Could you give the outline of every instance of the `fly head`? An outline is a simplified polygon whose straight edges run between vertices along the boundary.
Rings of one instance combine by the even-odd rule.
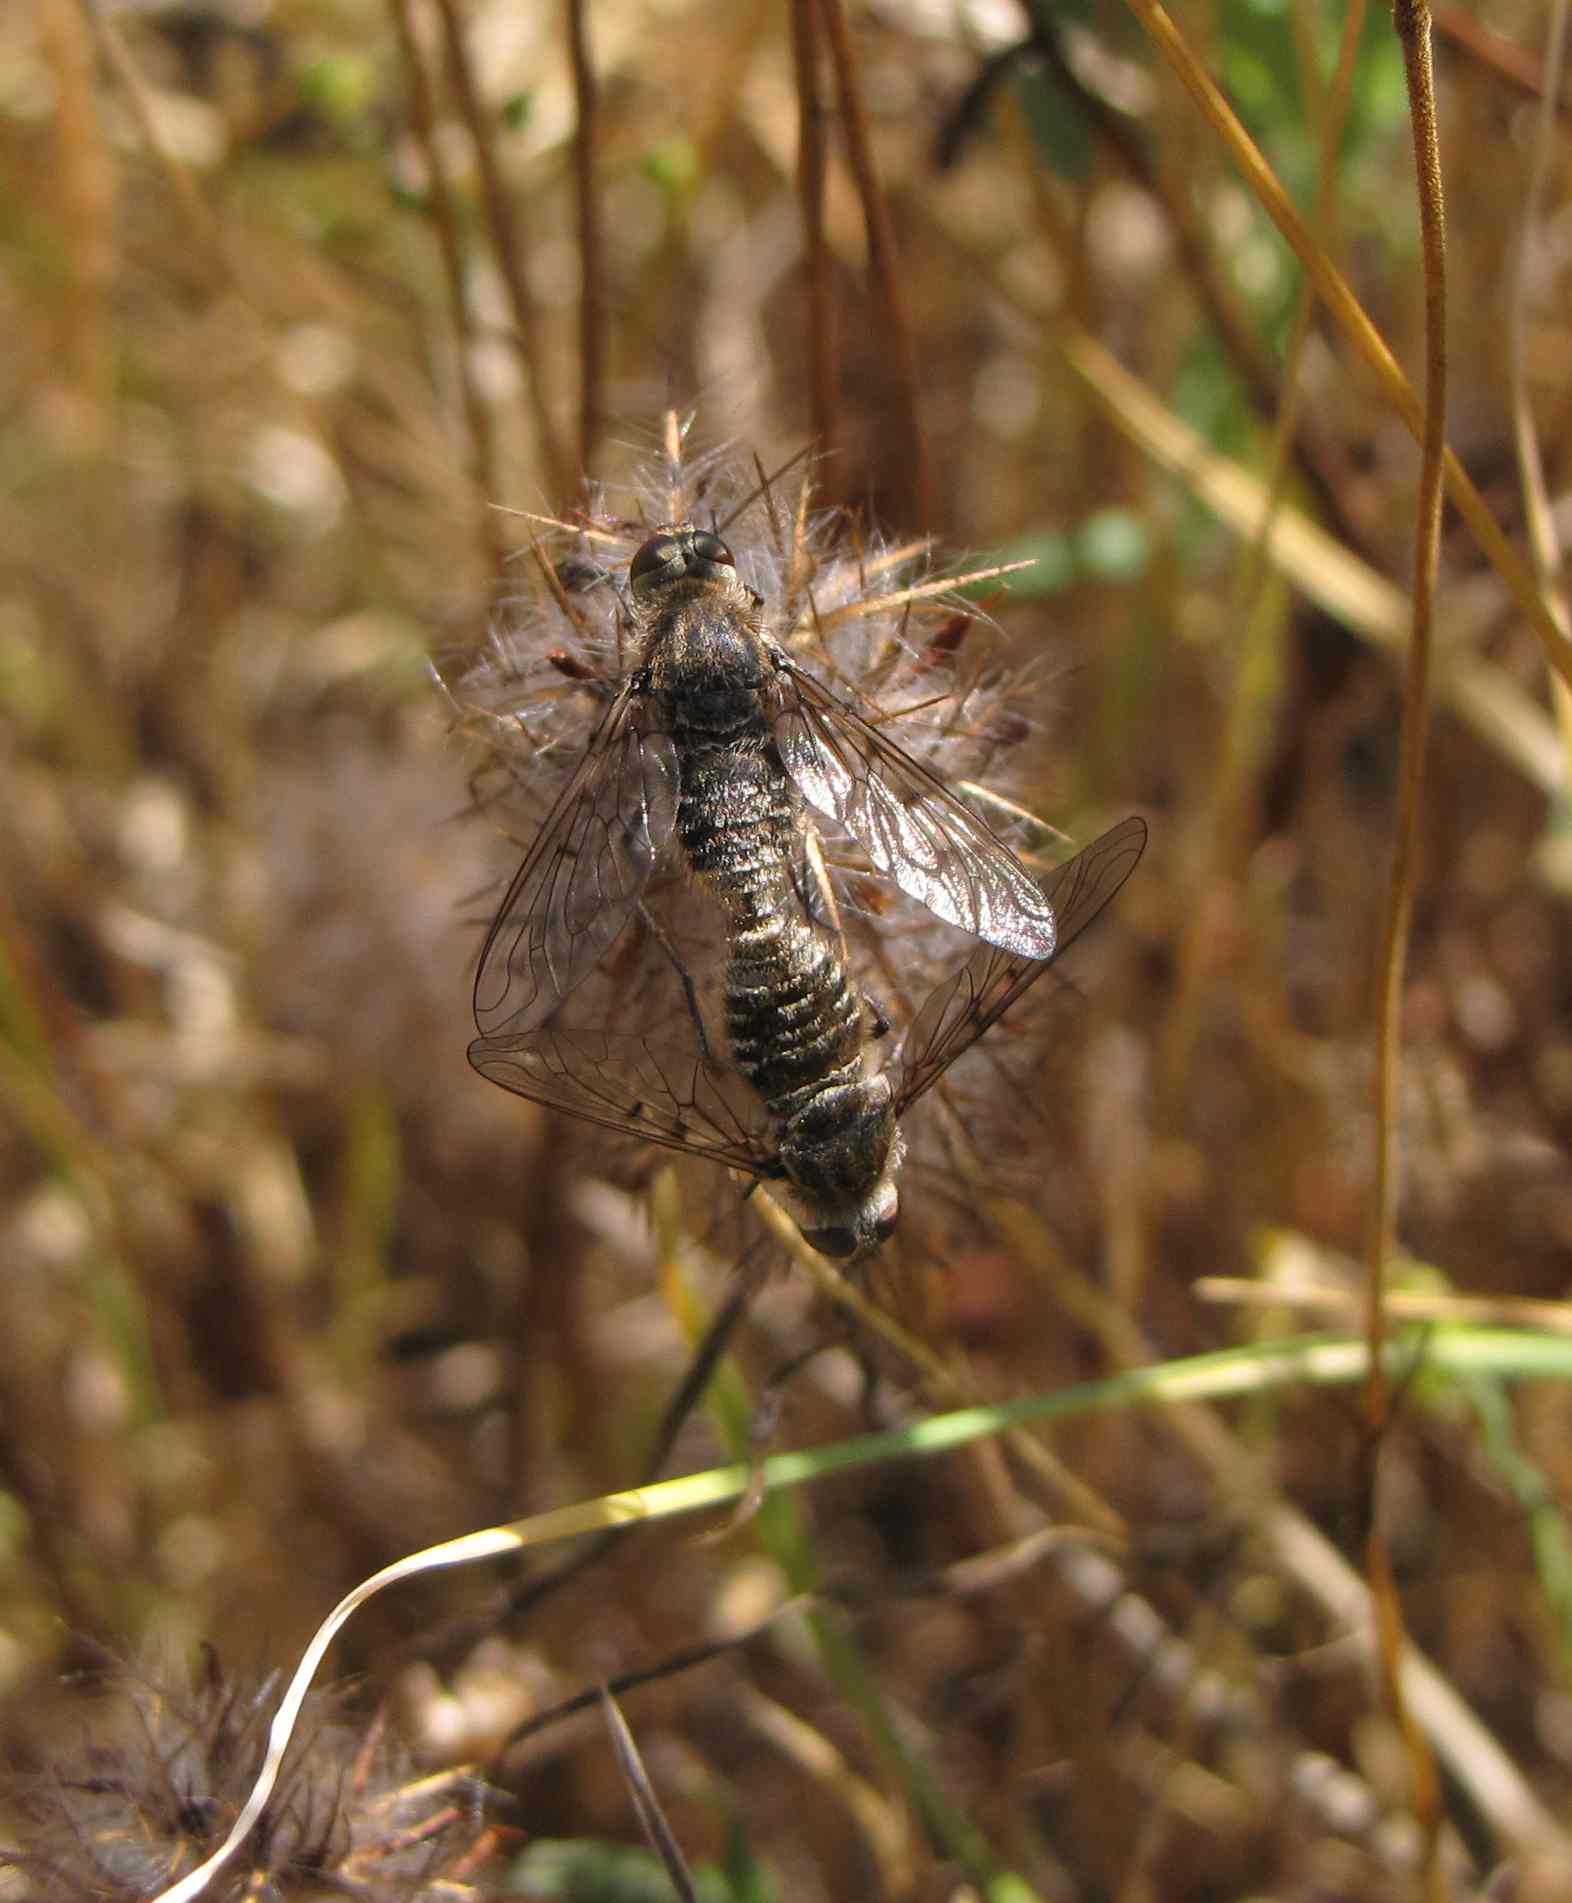
[[[678,727],[727,739],[762,719],[760,696],[775,669],[770,649],[762,632],[756,599],[740,580],[732,553],[719,536],[688,523],[663,527],[645,541],[630,562],[628,574],[633,617],[642,637],[652,690]]]

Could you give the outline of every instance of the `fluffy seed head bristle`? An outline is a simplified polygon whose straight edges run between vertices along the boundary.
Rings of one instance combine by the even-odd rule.
[[[516,574],[479,654],[460,657],[443,671],[449,693],[480,753],[475,802],[502,827],[512,845],[498,877],[505,880],[535,837],[636,659],[627,565],[656,528],[686,520],[723,538],[769,636],[798,664],[971,804],[1006,843],[1028,856],[1049,845],[1051,832],[1005,795],[1031,748],[1033,680],[1010,659],[999,631],[967,588],[999,589],[1003,570],[939,572],[930,543],[886,541],[846,511],[815,506],[813,458],[800,455],[772,469],[735,451],[691,453],[682,427],[671,423],[665,440],[626,484],[595,487],[581,510],[560,518],[522,516]],[[816,813],[813,818],[859,981],[888,1022],[877,1061],[889,1063],[922,1003],[976,948],[976,939],[937,918],[869,865],[864,849]],[[579,1018],[620,1037],[671,1023],[670,971],[651,962],[589,976],[573,992]],[[606,1152],[614,1174],[627,1169],[632,1146],[616,1141]],[[922,1169],[931,1146],[909,1135],[910,1160]]]
[[[725,537],[743,583],[759,598],[768,632],[790,653],[942,778],[1007,790],[1014,754],[1033,729],[1023,672],[1001,656],[997,629],[965,588],[992,582],[997,570],[938,574],[929,542],[890,543],[843,510],[814,506],[815,458],[799,454],[773,473],[735,449],[687,450],[687,426],[676,425],[677,457],[665,446],[644,458],[627,485],[596,484],[572,517],[523,516],[515,568],[481,652],[452,658],[442,675],[482,757],[480,804],[494,800],[509,829],[525,840],[546,811],[628,666],[626,564],[655,527],[688,519]],[[1032,828],[1016,824],[1006,803],[988,809],[995,830],[1029,848]]]
[[[245,1801],[265,1749],[276,1689],[272,1681],[248,1687],[229,1678],[210,1655],[203,1681],[192,1688],[116,1671],[78,1722],[79,1745],[13,1782],[14,1843],[0,1845],[0,1866],[20,1876],[30,1903],[141,1903],[205,1860],[221,1843]],[[372,1720],[355,1724],[326,1696],[316,1699],[272,1800],[240,1857],[216,1876],[207,1894],[217,1903],[341,1894],[376,1903],[458,1903],[475,1893],[465,1879],[483,1843],[478,1784],[465,1772],[418,1775]]]

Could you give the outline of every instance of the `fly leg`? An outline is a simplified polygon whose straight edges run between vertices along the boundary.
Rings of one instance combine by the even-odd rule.
[[[681,1430],[706,1391],[718,1365],[766,1279],[767,1268],[761,1258],[740,1265],[727,1298],[710,1323],[677,1390],[664,1408],[655,1439],[642,1472],[640,1485],[659,1479]],[[635,1523],[609,1527],[553,1565],[548,1566],[509,1592],[503,1606],[489,1617],[488,1629],[505,1622],[517,1630],[542,1601],[577,1577],[637,1529]],[[472,1643],[477,1631],[467,1628],[459,1634],[460,1641]]]
[[[873,1344],[849,1313],[837,1309],[830,1326],[822,1338],[778,1364],[766,1379],[749,1427],[750,1467],[749,1485],[726,1529],[727,1533],[746,1525],[761,1504],[764,1494],[764,1463],[778,1430],[789,1386],[820,1354],[846,1347],[855,1358],[862,1378],[861,1409],[869,1429],[881,1427],[878,1403],[880,1377]]]
[[[762,1504],[765,1490],[764,1463],[776,1436],[788,1386],[803,1369],[821,1354],[843,1344],[844,1337],[838,1332],[783,1361],[769,1374],[753,1414],[749,1429],[749,1484],[725,1529],[728,1534],[746,1526]]]

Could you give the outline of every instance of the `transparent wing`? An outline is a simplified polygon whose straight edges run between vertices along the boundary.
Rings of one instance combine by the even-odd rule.
[[[522,1034],[542,1025],[603,958],[632,915],[674,833],[679,769],[670,736],[641,729],[642,702],[629,684],[613,704],[515,876],[482,949],[474,988],[474,1014],[483,1044],[504,1034]]]
[[[510,1090],[579,1118],[674,1149],[701,1155],[764,1178],[782,1174],[765,1129],[762,1108],[738,1074],[702,1055],[678,1038],[648,1037],[586,1029],[548,1027],[520,1034],[477,1038],[469,1047],[470,1061],[481,1074]]]
[[[1003,950],[1029,960],[1048,960],[1057,949],[1054,907],[1012,851],[936,777],[847,705],[788,663],[781,707],[773,722],[774,740],[787,771],[807,803],[845,827],[863,847],[875,867],[938,917]]]
[[[896,1098],[898,1115],[938,1081],[943,1074],[1049,966],[1101,912],[1131,875],[1146,846],[1147,826],[1138,816],[1119,823],[1044,879],[1038,895],[1050,918],[1050,954],[1042,957],[1024,956],[987,943],[929,995],[909,1026],[902,1048]]]
[[[518,871],[483,947],[475,988],[476,1037],[467,1054],[478,1073],[513,1092],[586,1121],[766,1177],[780,1173],[763,1105],[733,1068],[715,1059],[725,1046],[719,1023],[706,1024],[702,982],[714,971],[718,925],[672,851],[680,771],[669,735],[644,730],[645,707],[626,688],[610,710]]]

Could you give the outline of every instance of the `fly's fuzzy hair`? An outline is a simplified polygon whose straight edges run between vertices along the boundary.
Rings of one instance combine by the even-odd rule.
[[[72,1712],[80,1742],[52,1752],[49,1768],[12,1777],[9,1843],[0,1843],[0,1873],[10,1868],[34,1903],[137,1903],[167,1887],[216,1850],[245,1802],[264,1753],[276,1688],[271,1680],[250,1689],[229,1678],[210,1653],[201,1684],[174,1687],[117,1669],[96,1689],[104,1695]],[[304,1732],[243,1855],[216,1876],[206,1893],[218,1903],[333,1895],[375,1903],[457,1903],[475,1895],[467,1874],[490,1854],[493,1833],[479,1821],[481,1788],[467,1772],[416,1773],[374,1722],[354,1726],[326,1695],[308,1703]]]

